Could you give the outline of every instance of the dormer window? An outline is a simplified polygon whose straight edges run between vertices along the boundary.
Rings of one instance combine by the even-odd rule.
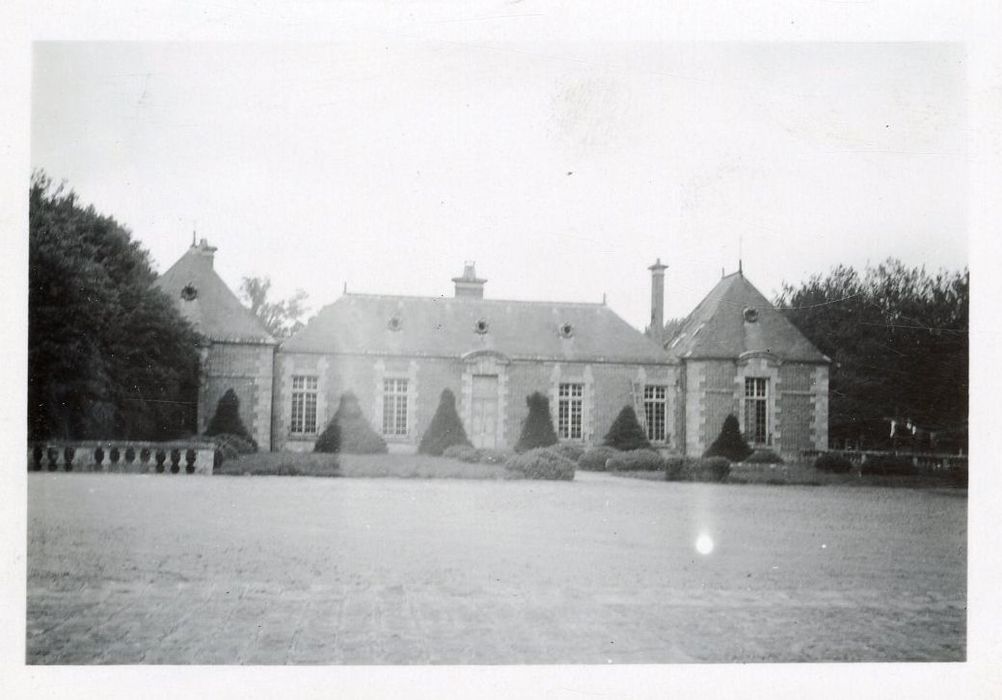
[[[559,333],[562,338],[568,339],[574,336],[574,327],[570,322],[566,322],[561,324],[559,328]]]
[[[387,326],[390,330],[396,332],[402,330],[402,319],[398,316],[393,316],[388,320]]]
[[[746,307],[743,311],[743,315],[745,322],[750,323],[756,323],[759,317],[758,311],[754,308],[750,307]]]
[[[181,298],[185,301],[192,301],[197,298],[198,292],[196,288],[193,284],[189,283],[183,287],[180,294]]]
[[[482,335],[487,333],[489,329],[489,325],[486,319],[479,319],[475,324],[474,329],[477,334]]]

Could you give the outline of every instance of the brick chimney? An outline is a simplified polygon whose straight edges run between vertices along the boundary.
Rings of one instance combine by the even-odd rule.
[[[464,271],[462,276],[451,278],[455,285],[455,297],[483,298],[484,285],[487,280],[477,277],[475,269],[475,261],[466,261],[464,265]]]
[[[648,335],[659,344],[663,344],[664,340],[664,285],[665,271],[668,266],[661,263],[660,258],[657,258],[656,263],[648,267],[651,272],[651,319]]]
[[[191,248],[191,251],[207,261],[209,269],[213,267],[214,255],[217,248],[208,244],[207,239],[201,238],[197,244],[193,240]]]

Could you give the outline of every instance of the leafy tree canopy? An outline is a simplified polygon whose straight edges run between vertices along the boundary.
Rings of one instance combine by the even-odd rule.
[[[917,426],[915,443],[940,449],[966,447],[968,396],[969,270],[929,273],[923,268],[908,268],[896,259],[858,271],[842,264],[797,286],[785,284],[776,304],[787,316],[832,362],[830,373],[830,434],[833,441],[848,440],[878,446],[889,441],[889,420],[910,421]]]
[[[80,205],[75,194],[62,186],[54,187],[49,177],[37,170],[32,176],[29,193],[28,394],[29,438],[116,438],[161,439],[193,431],[197,390],[197,335],[164,294],[151,286],[156,277],[151,267],[148,254],[123,226],[112,218]]]
[[[266,330],[274,337],[278,339],[289,337],[304,326],[303,319],[308,310],[306,305],[307,293],[298,289],[295,294],[287,299],[274,301],[268,299],[271,288],[270,277],[243,277],[240,289],[242,298],[250,305],[251,312],[260,319]]]

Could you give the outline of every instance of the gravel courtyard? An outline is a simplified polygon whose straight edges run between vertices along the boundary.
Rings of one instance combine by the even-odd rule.
[[[162,476],[39,473],[28,476],[27,659],[29,663],[314,664],[458,664],[964,660],[966,630],[966,492],[868,488],[748,486],[641,481],[580,472],[573,482]],[[703,555],[695,547],[701,534],[712,540],[713,550]]]

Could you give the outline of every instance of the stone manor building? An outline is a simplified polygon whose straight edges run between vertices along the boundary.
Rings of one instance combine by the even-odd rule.
[[[536,390],[548,394],[554,426],[561,441],[597,445],[624,405],[633,405],[652,442],[665,452],[698,455],[713,441],[728,413],[737,415],[748,441],[790,456],[804,449],[827,449],[828,361],[740,272],[722,278],[671,338],[664,335],[664,264],[651,265],[651,325],[644,333],[630,326],[605,304],[498,300],[485,295],[486,280],[478,277],[472,262],[453,281],[454,295],[423,297],[348,293],[319,311],[302,330],[279,344],[213,271],[214,249],[203,240],[193,246],[157,282],[205,338],[198,408],[198,430],[203,431],[220,397],[232,387],[240,398],[242,419],[263,450],[310,450],[346,391],[353,391],[372,426],[384,436],[392,451],[415,451],[445,388],[451,389],[469,438],[478,447],[514,446],[527,413],[526,397]]]

